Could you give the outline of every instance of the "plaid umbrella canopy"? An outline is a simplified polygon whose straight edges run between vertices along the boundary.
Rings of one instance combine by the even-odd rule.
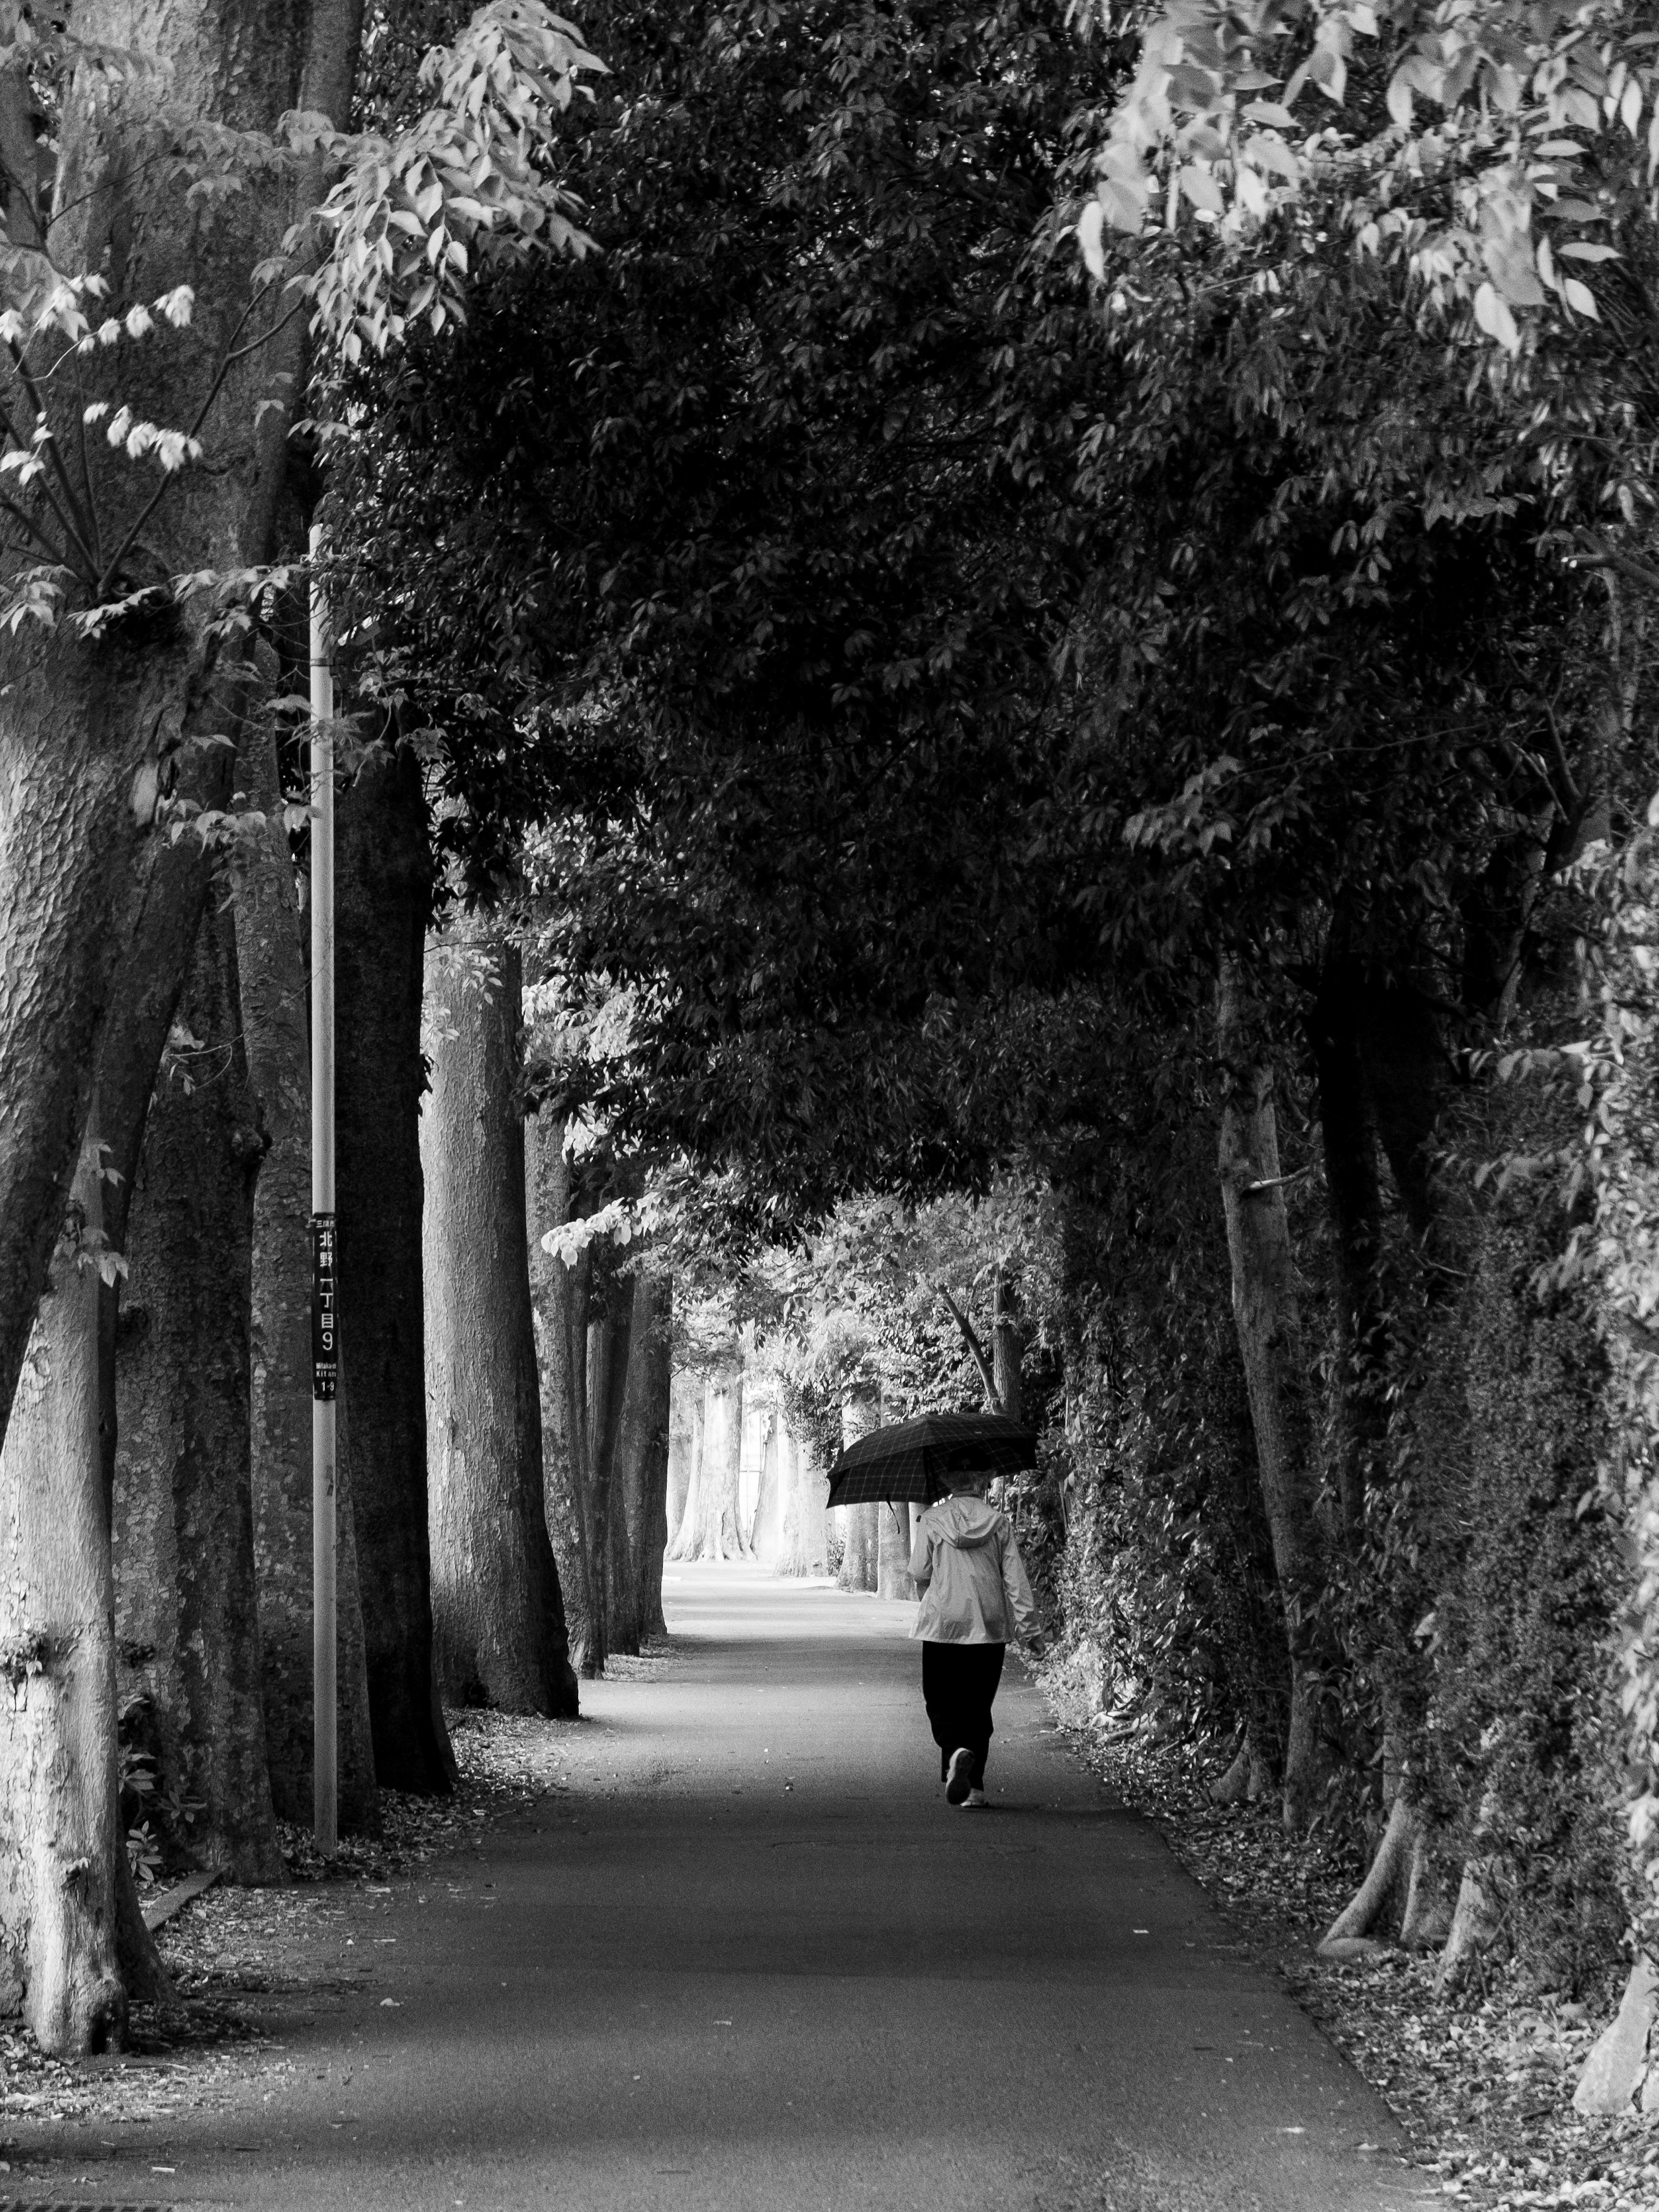
[[[1002,1415],[963,1413],[926,1414],[872,1431],[843,1449],[830,1470],[830,1509],[879,1501],[931,1504],[945,1494],[949,1475],[964,1471],[1005,1474],[1031,1468],[1036,1463],[1036,1434]]]

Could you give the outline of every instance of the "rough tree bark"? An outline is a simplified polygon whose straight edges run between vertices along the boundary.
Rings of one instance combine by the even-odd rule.
[[[184,1034],[175,1069],[163,1075],[150,1108],[129,1216],[131,1269],[117,1338],[118,1426],[113,1522],[114,1577],[125,1694],[149,1698],[160,1781],[171,1799],[198,1807],[186,1834],[175,1833],[203,1865],[222,1865],[240,1882],[284,1880],[266,1765],[253,1555],[248,1418],[252,1185],[260,1151],[242,1048],[230,917],[210,902],[179,1012]]]
[[[543,1448],[528,1266],[524,1127],[520,1097],[520,963],[516,946],[487,920],[458,920],[428,953],[426,992],[431,1015],[431,1090],[420,1121],[421,1157],[425,1185],[424,1271],[430,1534],[435,1661],[440,1686],[452,1702],[572,1717],[578,1708],[560,1590],[543,1508]],[[454,947],[481,954],[493,975],[488,985],[454,962]]]
[[[143,912],[150,870],[167,846],[157,820],[216,648],[203,635],[205,610],[135,616],[88,640],[27,624],[4,641],[0,720],[0,1422],[7,1413],[74,1169],[97,1046],[119,953]],[[72,407],[101,397],[163,423],[188,422],[210,393],[222,356],[243,340],[252,270],[276,247],[291,214],[284,192],[258,190],[198,200],[168,162],[127,158],[131,138],[178,114],[250,131],[270,131],[302,93],[299,64],[322,43],[354,56],[361,5],[320,0],[309,11],[274,10],[255,0],[181,0],[162,10],[134,0],[81,0],[74,26],[82,40],[150,56],[161,68],[119,82],[91,64],[78,72],[64,100],[47,245],[60,267],[112,276],[118,307],[188,283],[196,304],[188,330],[160,325],[141,346],[83,360]],[[117,595],[173,574],[267,559],[295,390],[283,348],[256,346],[228,369],[202,425],[209,465],[181,473],[108,588]],[[122,544],[155,490],[154,470],[132,468],[94,440],[89,462],[63,460],[82,506],[95,509],[103,548]],[[66,416],[60,455],[80,452]]]
[[[337,804],[337,1175],[338,1195],[340,1363],[337,1449],[353,1512],[375,1772],[379,1783],[409,1792],[447,1794],[457,1774],[438,1698],[434,1664],[428,1519],[419,1123],[422,1086],[421,1017],[425,933],[433,889],[425,800],[415,755],[404,748],[370,757]]]
[[[1218,1165],[1232,1271],[1232,1300],[1285,1620],[1291,1675],[1291,1707],[1283,1784],[1285,1822],[1291,1832],[1305,1833],[1316,1809],[1325,1765],[1318,1716],[1318,1674],[1309,1612],[1322,1584],[1322,1550],[1316,1519],[1317,1484],[1315,1425],[1277,1142],[1272,1072],[1250,1036],[1236,976],[1230,963],[1224,967],[1218,998],[1219,1047],[1228,1077],[1221,1123]]]
[[[874,1593],[878,1585],[880,1516],[884,1508],[872,1503],[841,1509],[845,1531],[845,1550],[837,1578],[839,1587],[852,1591]],[[879,1425],[879,1391],[874,1382],[858,1382],[843,1395],[841,1414],[842,1449]]]
[[[234,725],[234,671],[228,691],[209,675],[213,653],[194,610],[118,622],[97,641],[12,634],[0,688],[0,1428],[4,1425],[76,1152],[95,1060],[108,1092],[137,1096],[139,1127],[167,1024],[125,1024],[134,995],[148,1006],[177,998],[193,933],[194,911],[151,945],[152,961],[125,990],[111,982],[121,961],[190,885],[159,816],[158,800],[196,768],[188,741]],[[361,8],[329,0],[285,15],[244,0],[182,0],[161,12],[130,0],[84,0],[74,20],[83,40],[148,52],[162,66],[120,86],[90,67],[70,87],[58,122],[59,162],[46,243],[64,269],[103,269],[117,285],[116,307],[189,283],[196,310],[188,332],[158,330],[142,348],[82,363],[72,405],[105,396],[167,423],[191,418],[232,343],[242,339],[251,270],[271,252],[291,214],[281,194],[256,191],[198,204],[167,161],[127,160],[122,139],[157,122],[156,107],[257,132],[305,98],[297,64],[324,51],[354,64]],[[228,368],[216,402],[201,421],[210,465],[182,477],[148,520],[144,544],[108,582],[116,595],[174,573],[269,558],[295,385],[280,341]],[[154,490],[153,471],[129,469],[94,441],[92,471],[69,461],[81,500],[96,508],[105,547],[119,544]],[[142,1995],[161,1978],[117,1834],[113,1849],[118,1945],[130,1989]],[[112,1297],[100,1299],[102,1461],[112,1459]],[[59,1916],[55,1978],[74,1983],[73,1919]],[[107,1489],[100,1484],[102,1581],[109,1580]]]
[[[46,2051],[61,2055],[100,2051],[124,2038],[128,2000],[118,1956],[117,1862],[125,1864],[118,1814],[113,1599],[100,1440],[98,1271],[79,1266],[73,1229],[58,1244],[12,1423],[0,1453],[0,2013],[20,2009]],[[74,1212],[93,1230],[101,1225],[100,1162],[96,1146],[88,1146],[73,1189]]]
[[[310,1285],[310,1103],[307,980],[296,882],[289,854],[275,744],[269,731],[250,721],[237,755],[238,783],[249,805],[266,814],[266,830],[240,853],[234,879],[234,913],[242,1023],[249,1075],[265,1146],[253,1191],[250,1425],[256,1573],[267,1750],[273,1802],[279,1818],[308,1824],[313,1810],[313,1607]],[[353,1518],[341,1468],[337,1476],[337,1655],[339,1826],[344,1833],[374,1832],[378,1817]]]

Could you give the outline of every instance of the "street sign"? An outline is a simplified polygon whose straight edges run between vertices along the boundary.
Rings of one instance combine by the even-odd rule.
[[[313,1400],[321,1402],[333,1401],[337,1389],[337,1216],[319,1213],[311,1218],[312,1263],[312,1291],[311,1306]]]

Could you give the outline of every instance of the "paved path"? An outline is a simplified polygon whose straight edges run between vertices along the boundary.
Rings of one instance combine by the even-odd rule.
[[[356,1909],[377,1917],[374,1984],[292,2033],[293,2085],[270,2103],[171,2121],[165,2141],[174,2178],[151,2178],[157,2134],[124,2139],[97,2191],[290,2212],[1402,2212],[1424,2198],[1389,2112],[1268,1978],[1251,1966],[1151,1827],[1120,1810],[1065,1752],[1018,1668],[1003,1688],[985,1814],[947,1808],[921,1708],[910,1608],[773,1582],[752,1571],[691,1568],[674,1573],[665,1595],[680,1655],[659,1680],[587,1686],[582,1769],[605,1782],[488,1839],[477,1861]]]

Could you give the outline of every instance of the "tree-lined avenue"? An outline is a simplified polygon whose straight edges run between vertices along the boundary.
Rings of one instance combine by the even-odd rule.
[[[1013,1667],[1000,1702],[986,1814],[945,1808],[918,1693],[911,1607],[733,1567],[671,1566],[664,1601],[678,1649],[661,1677],[586,1685],[579,1768],[599,1779],[488,1837],[482,1856],[395,1886],[391,1902],[354,1891],[344,1935],[380,1936],[368,1982],[289,2038],[293,2088],[153,2129],[88,2129],[118,2148],[100,2193],[258,2208],[397,2208],[397,2212],[624,2212],[1030,2208],[1030,2212],[1405,2212],[1425,2185],[1398,2162],[1405,2141],[1386,2108],[1239,1945],[1148,1824],[1117,1808],[1063,1745],[1024,1672]]]

